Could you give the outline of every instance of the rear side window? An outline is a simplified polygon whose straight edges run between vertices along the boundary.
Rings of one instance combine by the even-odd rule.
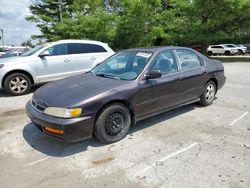
[[[182,71],[189,70],[196,68],[203,66],[202,65],[200,58],[193,52],[189,50],[176,50],[180,64],[181,68]]]
[[[69,46],[69,54],[79,54],[90,53],[94,53],[107,52],[102,46],[93,44],[88,44],[74,43],[70,43]]]

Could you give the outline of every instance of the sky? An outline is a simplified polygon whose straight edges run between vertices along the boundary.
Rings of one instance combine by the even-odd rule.
[[[30,15],[29,8],[28,8],[32,1],[28,0],[0,0],[0,29],[3,29],[4,33],[4,41],[5,45],[19,45],[24,41],[30,39],[31,35],[35,34],[39,34],[39,30],[36,28],[34,23],[29,22],[25,20],[26,15]],[[0,45],[3,44],[1,40]]]

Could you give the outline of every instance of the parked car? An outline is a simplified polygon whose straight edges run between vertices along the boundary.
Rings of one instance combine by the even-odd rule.
[[[200,45],[193,45],[195,46],[191,46],[189,47],[199,52],[202,52],[202,46]]]
[[[0,57],[5,54],[7,53],[5,52],[0,51]]]
[[[12,52],[8,52],[0,56],[0,58],[6,58],[18,56],[22,55],[22,52],[16,51]]]
[[[211,60],[198,52],[189,48],[179,47],[160,47],[156,48],[140,48],[124,50],[109,58],[89,72],[68,78],[40,87],[34,94],[31,100],[26,104],[26,111],[32,122],[42,131],[60,140],[72,142],[78,141],[92,137],[93,134],[101,141],[105,143],[112,143],[120,140],[124,138],[128,132],[131,125],[142,119],[158,114],[177,107],[199,101],[201,105],[206,106],[211,105],[215,98],[216,93],[225,84],[224,68],[221,62],[217,60]]]
[[[35,84],[49,82],[89,71],[94,67],[110,56],[114,54],[113,50],[107,44],[100,42],[96,41],[82,40],[62,40],[60,41],[39,46],[26,52],[19,57],[9,58],[0,60],[0,88],[4,88],[7,92],[13,95],[20,95],[29,93],[31,86]]]
[[[227,44],[226,44],[224,45],[231,48],[232,47],[237,48],[239,56],[240,55],[244,55],[246,53],[247,49],[248,48],[242,45]]]
[[[245,52],[250,54],[250,44],[244,44],[245,47],[246,45],[247,49],[248,50]]]
[[[221,54],[228,55],[234,55],[238,53],[238,48],[234,46],[221,44],[222,45],[212,45],[207,48],[207,53],[209,56],[216,55],[220,55],[218,54],[223,55]]]

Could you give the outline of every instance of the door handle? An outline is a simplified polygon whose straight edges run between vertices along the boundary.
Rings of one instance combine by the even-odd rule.
[[[207,73],[207,71],[203,71],[201,75],[203,75]]]
[[[92,62],[93,61],[96,59],[93,55],[91,58]]]
[[[70,61],[67,57],[64,61],[65,63],[69,63]]]

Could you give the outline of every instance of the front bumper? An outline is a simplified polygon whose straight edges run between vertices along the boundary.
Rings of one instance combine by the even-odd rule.
[[[69,142],[76,142],[87,139],[92,137],[94,124],[94,117],[82,117],[67,119],[54,117],[50,116],[38,111],[32,107],[31,102],[30,100],[26,105],[26,112],[29,117],[34,124],[43,132],[58,139],[62,141]],[[63,132],[65,133],[61,135],[49,132],[45,130],[45,127],[56,129],[65,131]]]

